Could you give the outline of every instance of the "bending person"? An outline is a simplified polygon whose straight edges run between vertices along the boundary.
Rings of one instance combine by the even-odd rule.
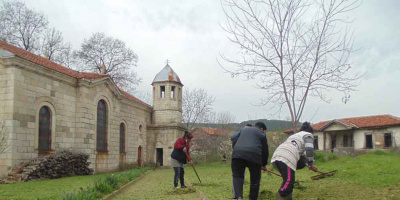
[[[193,137],[193,135],[187,131],[185,131],[185,133],[183,137],[176,140],[175,145],[174,143],[174,148],[171,154],[171,164],[173,168],[175,173],[174,178],[174,188],[178,188],[178,180],[180,180],[181,188],[185,188],[187,187],[184,182],[184,164],[185,164],[189,161],[188,165],[193,165],[190,156],[190,142]]]
[[[292,200],[292,194],[294,186],[295,178],[295,173],[296,169],[300,169],[308,166],[310,170],[318,171],[317,167],[313,165],[314,159],[313,133],[313,129],[308,122],[304,122],[301,127],[300,132],[294,134],[287,138],[285,142],[278,146],[273,155],[271,159],[271,162],[275,168],[279,171],[283,178],[283,182],[277,194],[276,200]]]
[[[249,168],[250,176],[250,200],[257,200],[259,189],[261,177],[261,170],[267,171],[266,167],[268,159],[268,147],[267,140],[265,132],[267,128],[263,122],[257,122],[254,127],[248,127],[241,129],[239,138],[237,136],[237,141],[233,143],[232,163],[231,164],[233,180],[233,199],[243,199],[243,191],[244,177],[245,167]]]

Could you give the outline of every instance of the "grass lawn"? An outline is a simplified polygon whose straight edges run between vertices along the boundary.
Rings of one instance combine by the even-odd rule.
[[[400,156],[394,153],[380,152],[376,152],[354,157],[341,157],[337,159],[324,162],[317,162],[316,164],[321,171],[339,170],[339,172],[334,176],[314,181],[309,178],[317,174],[307,169],[300,170],[296,172],[296,181],[300,181],[300,187],[294,189],[294,199],[309,200],[334,200],[391,200],[400,199]],[[229,164],[214,163],[214,164],[201,165],[195,166],[203,183],[199,183],[197,178],[190,166],[185,168],[185,176],[187,184],[191,184],[195,187],[184,189],[174,189],[172,185],[172,181],[174,173],[172,169],[162,169],[151,172],[133,184],[122,193],[118,195],[115,199],[119,200],[146,199],[180,199],[201,200],[200,195],[195,191],[198,190],[212,200],[231,199],[232,195],[232,183],[231,170]],[[64,192],[70,192],[93,183],[97,179],[105,175],[93,175],[34,182],[20,183],[16,184],[0,185],[0,199],[60,199]],[[275,199],[275,195],[282,181],[280,177],[263,173],[262,176],[259,199]],[[246,171],[246,179],[244,188],[245,196],[248,197],[249,187],[249,173]]]
[[[9,184],[0,184],[0,200],[49,200],[62,199],[63,194],[72,192],[77,191],[81,188],[85,188],[90,185],[91,185],[97,180],[102,178],[108,174],[96,174],[98,175],[79,176],[69,177],[58,179],[47,180],[41,181],[36,181],[19,183]],[[141,169],[134,169],[138,171],[137,176],[138,176],[146,171]],[[118,172],[113,174],[124,173],[122,172]]]
[[[148,174],[137,182],[132,185],[125,191],[112,200],[129,200],[160,199],[183,200],[201,200],[200,196],[198,195],[193,187],[182,189],[173,189],[173,179],[174,173],[172,169],[163,169],[157,170]],[[185,173],[189,174],[191,169],[187,167],[185,169]]]
[[[328,199],[371,200],[400,199],[400,156],[393,153],[378,152],[362,155],[354,158],[348,157],[340,158],[336,160],[325,162],[317,162],[316,164],[321,171],[330,171],[336,169],[340,171],[334,176],[318,180],[311,180],[310,177],[317,174],[307,169],[300,170],[296,172],[296,181],[299,181],[301,187],[294,190],[294,199],[318,199],[322,200]],[[198,189],[211,199],[219,200],[232,198],[232,182],[230,166],[225,164],[214,164],[212,165],[200,165],[196,167],[197,170],[203,183],[199,185],[196,175],[188,168],[186,173],[189,180]],[[280,177],[263,173],[261,183],[259,199],[275,199],[275,195],[282,181]],[[247,170],[244,189],[245,193],[245,197],[248,197],[249,187],[249,174]]]

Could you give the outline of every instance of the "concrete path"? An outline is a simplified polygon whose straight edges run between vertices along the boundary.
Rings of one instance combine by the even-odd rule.
[[[129,187],[112,199],[115,200],[144,200],[142,199],[151,200],[161,200],[159,199],[168,200],[188,200],[186,199],[195,200],[202,200],[199,193],[197,192],[195,188],[191,187],[184,189],[173,189],[173,177],[174,173],[172,169],[160,169],[149,173],[134,183]],[[190,186],[190,180],[185,180]]]

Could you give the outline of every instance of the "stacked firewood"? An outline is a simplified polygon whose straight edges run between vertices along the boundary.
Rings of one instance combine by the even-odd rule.
[[[56,153],[42,160],[37,166],[35,170],[34,170],[28,175],[27,180],[49,179],[53,179],[71,176],[78,175],[86,175],[93,174],[93,170],[89,168],[90,162],[88,161],[89,155],[81,153],[74,153],[70,151],[61,151],[63,152]]]

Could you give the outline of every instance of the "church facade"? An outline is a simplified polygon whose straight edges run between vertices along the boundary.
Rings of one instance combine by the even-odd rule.
[[[0,155],[0,176],[8,173],[16,164],[64,150],[70,150],[90,155],[91,168],[97,173],[117,170],[134,165],[142,166],[146,164],[160,166],[170,166],[170,156],[175,140],[183,135],[185,128],[181,125],[182,117],[182,93],[183,85],[177,75],[168,64],[156,75],[152,84],[153,88],[153,107],[117,87],[107,74],[102,74],[78,72],[64,67],[41,57],[6,43],[0,41],[0,121],[7,139],[7,150]]]

